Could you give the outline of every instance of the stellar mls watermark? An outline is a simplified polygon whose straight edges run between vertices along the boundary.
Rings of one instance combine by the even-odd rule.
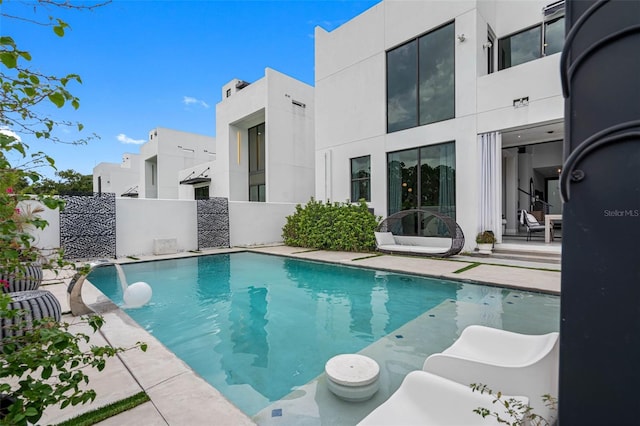
[[[605,217],[640,217],[640,209],[636,209],[624,210],[615,209],[611,210],[605,209],[603,213]]]

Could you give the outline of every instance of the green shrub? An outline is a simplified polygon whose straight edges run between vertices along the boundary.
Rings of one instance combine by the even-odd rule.
[[[295,213],[287,217],[287,222],[283,228],[282,235],[285,244],[292,246],[326,250],[345,251],[373,251],[375,247],[375,239],[374,232],[381,218],[377,217],[369,211],[366,202],[362,200],[357,204],[333,202],[335,203],[317,201],[312,198],[305,206],[297,205]]]

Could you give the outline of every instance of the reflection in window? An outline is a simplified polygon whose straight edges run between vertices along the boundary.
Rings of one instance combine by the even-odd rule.
[[[450,24],[419,39],[419,96],[420,126],[454,117],[454,102],[455,98],[454,87],[454,25]]]
[[[537,26],[499,40],[499,68],[500,70],[521,64],[541,57],[541,27]]]
[[[546,22],[536,26],[512,35],[499,40],[499,70],[504,69],[527,62],[531,60],[561,52],[564,46],[565,32],[565,27],[564,10],[564,2],[558,2],[545,9],[545,18]],[[543,42],[540,37],[544,37]]]
[[[565,31],[565,24],[564,17],[555,20],[550,22],[545,23],[545,31],[544,54],[549,55],[563,51],[562,50],[564,45]]]
[[[370,156],[359,157],[351,159],[351,201],[356,202],[362,199],[366,201],[371,201],[370,188]]]
[[[414,40],[387,53],[387,98],[388,132],[414,127],[417,125],[416,95],[417,91],[416,80],[417,82],[417,42]]]
[[[388,153],[388,214],[390,215],[399,211],[414,208],[424,208],[446,214],[455,219],[455,142],[449,142],[396,152]]]
[[[455,116],[455,97],[454,24],[453,22],[387,52],[387,131],[392,132],[452,118]]]

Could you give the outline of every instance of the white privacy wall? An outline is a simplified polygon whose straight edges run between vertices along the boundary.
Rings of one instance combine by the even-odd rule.
[[[155,238],[176,238],[178,252],[197,250],[197,229],[196,200],[165,200],[116,198],[116,257],[121,257],[153,254]],[[296,203],[229,202],[230,228],[230,246],[249,246],[267,244],[282,243],[281,233],[287,216],[295,213]],[[60,247],[60,220],[58,211],[45,208],[45,212],[38,215],[49,222],[49,226],[43,230],[34,231],[36,246],[50,250]]]
[[[154,238],[177,238],[177,251],[197,250],[197,230],[196,202],[192,200],[163,200],[116,198],[116,253],[118,257],[133,255],[153,254]]]
[[[33,245],[43,249],[55,249],[60,247],[60,218],[59,211],[50,209],[46,207],[41,203],[37,201],[29,201],[21,203],[20,209],[23,204],[29,204],[33,208],[40,206],[44,208],[44,212],[38,214],[38,216],[48,222],[48,226],[43,230],[38,229],[32,230],[32,234],[35,238]]]
[[[245,246],[277,243],[282,242],[282,229],[286,221],[286,216],[293,214],[295,211],[296,204],[292,203],[270,203],[248,202],[229,202],[230,238],[230,246]]]

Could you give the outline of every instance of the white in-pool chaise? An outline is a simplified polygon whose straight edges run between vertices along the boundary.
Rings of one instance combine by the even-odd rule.
[[[558,396],[559,352],[559,333],[555,332],[542,335],[526,335],[478,325],[473,325],[464,329],[459,338],[448,348],[441,353],[434,354],[428,357],[423,366],[423,370],[467,386],[473,383],[486,385],[496,392],[500,392],[510,395],[521,395],[528,398],[534,413],[543,417],[552,425],[557,413],[545,404],[542,395]]]
[[[482,407],[499,413],[503,419],[510,419],[500,404],[491,403],[495,398],[486,393],[474,392],[470,387],[424,371],[417,370],[409,373],[405,378],[398,389],[388,400],[378,407],[360,422],[357,426],[387,426],[392,425],[415,426],[492,425],[501,424],[493,417],[483,418],[472,410]],[[512,397],[527,405],[528,400],[524,397]],[[506,395],[505,400],[513,398]]]

